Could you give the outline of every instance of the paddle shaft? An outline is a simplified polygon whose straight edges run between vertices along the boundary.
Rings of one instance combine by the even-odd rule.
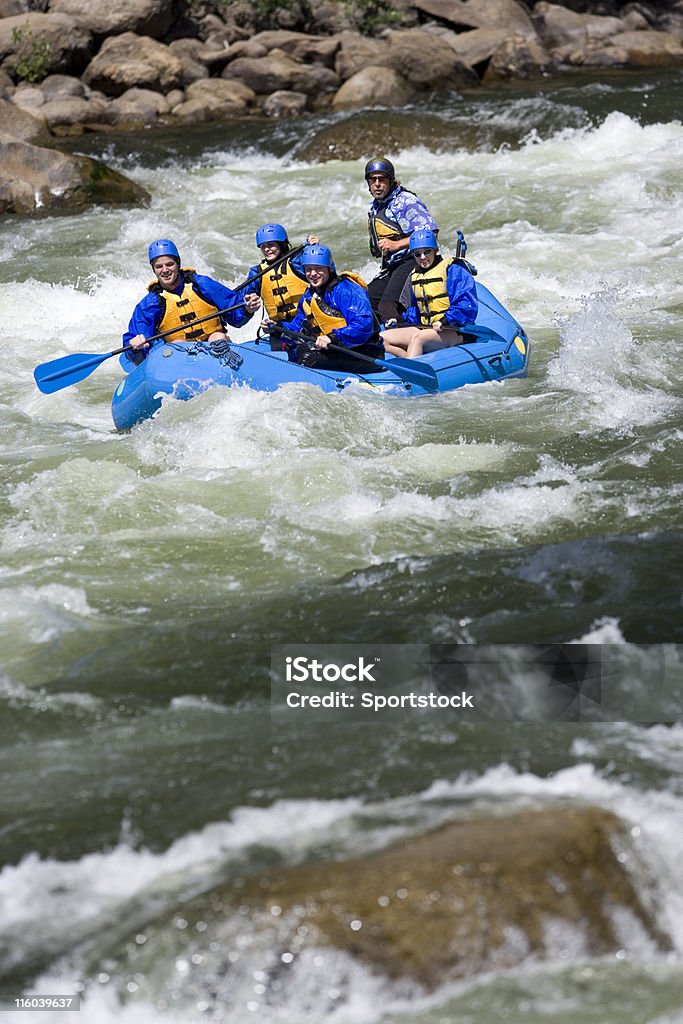
[[[357,352],[352,346],[341,346],[331,342],[322,351],[329,349],[357,359],[380,367],[393,373],[400,378],[420,386],[429,391],[438,391],[438,380],[434,371],[431,367],[423,366],[411,360],[395,358],[390,362],[374,358],[365,354]],[[277,323],[276,328],[287,338],[299,344],[310,344],[314,339],[287,328]]]

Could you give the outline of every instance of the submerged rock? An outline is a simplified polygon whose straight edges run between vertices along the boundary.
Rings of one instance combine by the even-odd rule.
[[[370,967],[394,978],[412,978],[427,989],[484,971],[514,967],[530,955],[543,959],[557,957],[570,942],[584,956],[616,953],[634,934],[660,948],[669,948],[669,938],[660,933],[653,917],[617,855],[627,842],[624,828],[615,816],[595,808],[572,807],[455,823],[393,848],[345,862],[309,864],[244,887],[239,903],[267,913],[291,914],[298,927],[308,925],[321,941],[351,954]]]
[[[187,880],[178,906],[152,921],[134,914],[112,932],[109,948],[82,947],[91,974],[115,964],[123,985],[128,977],[145,978],[151,991],[178,991],[177,957],[184,963],[183,989],[190,993],[206,989],[207,976],[217,1006],[245,985],[252,992],[255,968],[262,978],[260,1005],[283,998],[287,966],[302,956],[306,965],[326,948],[343,953],[373,972],[430,991],[448,982],[519,965],[528,960],[561,960],[670,948],[670,939],[659,931],[646,892],[648,887],[623,822],[602,809],[576,805],[493,815],[452,823],[384,850],[345,860],[316,861],[278,869],[272,851],[253,849],[253,876],[236,877],[193,898],[188,891],[199,879]]]

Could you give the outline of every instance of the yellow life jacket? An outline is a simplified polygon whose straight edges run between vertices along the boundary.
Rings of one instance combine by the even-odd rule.
[[[194,280],[194,270],[190,268],[182,268],[181,272],[184,282],[182,293],[168,292],[156,280],[148,286],[148,290],[157,293],[163,307],[163,314],[157,333],[173,332],[168,335],[166,340],[173,341],[198,339],[205,340],[212,333],[224,329],[219,317],[215,316],[192,329],[192,322],[216,312],[218,308],[201,296]]]
[[[302,307],[310,326],[315,334],[329,335],[331,331],[347,326],[347,321],[343,314],[323,298],[314,292],[310,299],[304,299]],[[345,270],[338,279],[349,279],[367,290],[367,285],[360,275]]]
[[[446,261],[438,255],[436,262],[427,270],[416,269],[412,272],[410,281],[420,315],[420,323],[428,327],[441,318],[451,304],[447,289],[447,272],[453,260]]]
[[[370,251],[373,256],[377,257],[384,256],[378,244],[381,238],[388,238],[394,240],[409,238],[409,233],[405,232],[398,222],[393,219],[382,209],[374,212],[371,210],[368,214],[368,226],[370,242]],[[409,192],[411,191],[399,186],[399,192]]]
[[[264,260],[259,265],[261,270],[266,270],[261,279],[260,294],[265,306],[268,315],[274,322],[281,322],[292,318],[297,310],[299,301],[307,288],[307,281],[298,275],[288,260],[269,271],[270,264]]]

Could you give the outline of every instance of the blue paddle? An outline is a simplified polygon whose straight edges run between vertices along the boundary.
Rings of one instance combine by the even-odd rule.
[[[50,394],[76,383],[86,378],[104,361],[129,349],[129,346],[124,346],[112,351],[100,354],[86,353],[76,353],[41,364],[34,369],[34,378],[40,391],[45,394]],[[305,246],[303,244],[291,250],[233,289],[236,293],[241,291],[260,278],[269,270],[302,251]],[[191,326],[195,325],[225,314],[241,307],[243,302],[192,321]],[[177,328],[155,335],[148,339],[149,344],[176,332]]]
[[[378,359],[356,351],[350,346],[342,346],[331,343],[324,351],[332,350],[357,359],[380,367],[394,374],[406,382],[417,386],[430,393],[436,393],[439,389],[437,375],[432,367],[413,360],[394,357],[389,361]],[[297,344],[309,344],[313,339],[285,327],[281,324],[276,324],[276,336],[278,331]]]

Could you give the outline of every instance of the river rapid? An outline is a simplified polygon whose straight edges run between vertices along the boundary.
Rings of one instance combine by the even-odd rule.
[[[80,993],[83,1016],[29,1012],[22,1020],[105,1024],[282,1021],[346,1024],[516,1023],[673,1024],[683,1022],[683,851],[682,488],[683,392],[683,75],[663,73],[487,91],[390,115],[377,112],[269,124],[231,123],[185,131],[77,140],[73,148],[102,157],[150,190],[151,207],[0,222],[0,553],[0,992],[6,1001],[27,992]],[[114,358],[81,383],[45,397],[32,381],[35,365],[65,354],[113,350],[150,277],[145,250],[154,237],[173,237],[186,264],[234,285],[257,259],[253,232],[263,221],[283,221],[295,243],[312,231],[333,249],[338,267],[373,276],[367,247],[362,155],[316,162],[304,155],[319,133],[351,126],[380,132],[387,119],[399,178],[428,201],[447,253],[461,228],[480,278],[526,328],[533,346],[529,378],[407,401],[359,392],[340,396],[293,384],[274,394],[216,389],[186,403],[168,400],[154,419],[122,435],[113,431],[109,403],[122,371]],[[427,994],[374,975],[338,952],[290,959],[291,971],[273,987],[268,967],[276,953],[254,924],[236,918],[230,990],[217,997],[216,963],[196,972],[180,953],[184,900],[234,877],[323,856],[342,858],[420,833],[471,808],[546,807],[559,801],[586,802],[613,810],[640,836],[641,854],[656,881],[660,927],[671,937],[672,953],[662,956],[636,940],[614,958],[587,958],[567,937],[553,961],[481,976]],[[645,706],[656,683],[659,702],[649,721],[475,723],[455,716],[382,720],[354,729],[299,719],[275,724],[269,715],[271,647],[280,644],[601,644]],[[131,971],[122,952],[155,938],[145,970]],[[156,922],[178,910],[168,935]]]

